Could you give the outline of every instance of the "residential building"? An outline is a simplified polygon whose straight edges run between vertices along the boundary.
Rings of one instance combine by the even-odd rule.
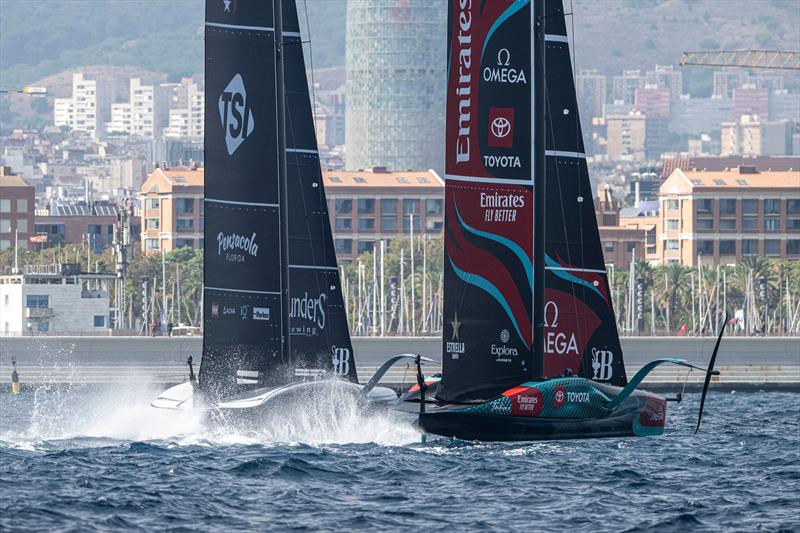
[[[769,120],[777,120],[786,119],[800,121],[800,93],[795,92],[791,92],[785,90],[777,90],[772,92],[769,98]]]
[[[721,124],[721,156],[731,155],[754,156],[783,156],[792,154],[792,133],[791,124],[785,120],[772,122],[760,119],[754,115],[743,115],[738,122],[727,122]]]
[[[30,246],[30,238],[34,230],[35,188],[28,185],[20,176],[13,174],[9,166],[0,166],[0,252],[13,246],[26,248]]]
[[[660,187],[658,255],[661,263],[680,263],[691,266],[697,265],[698,257],[705,263],[716,264],[733,263],[748,255],[800,259],[800,169],[781,171],[758,171],[752,166],[741,166],[737,169],[716,171],[675,169]]]
[[[150,138],[159,138],[163,130],[168,126],[169,116],[169,108],[174,87],[167,84],[146,85],[138,78],[130,78],[130,87],[131,127],[130,134]]]
[[[132,106],[130,102],[124,102],[111,104],[111,121],[108,127],[108,133],[125,133],[129,134],[133,131],[132,114]]]
[[[380,166],[395,169],[433,168],[441,172],[444,166],[444,108],[446,64],[445,41],[441,29],[446,27],[446,10],[438,2],[410,2],[403,0],[349,0],[347,5],[346,58],[346,168],[352,171]]]
[[[652,255],[655,250],[655,224],[652,216],[637,219],[632,215],[629,220],[622,221],[621,214],[626,210],[620,208],[620,202],[614,198],[609,185],[599,186],[598,195],[595,201],[595,211],[605,263],[614,265],[617,269],[626,269],[632,260],[646,258],[649,251]]]
[[[141,211],[141,229],[142,251],[147,254],[159,253],[163,250],[169,251],[182,247],[203,248],[204,244],[204,169],[190,166],[179,168],[156,168],[143,184],[139,196],[142,204]]]
[[[582,128],[583,132],[589,132],[593,117],[601,117],[603,112],[603,107],[606,103],[607,97],[607,77],[596,70],[582,70],[576,77],[576,93],[579,105]]]
[[[612,82],[613,100],[632,105],[635,101],[635,92],[637,88],[645,86],[646,80],[646,75],[643,75],[640,70],[626,70],[620,75],[612,77]]]
[[[391,172],[379,167],[368,171],[349,172],[323,171],[323,177],[337,257],[341,261],[350,262],[362,253],[372,251],[376,241],[385,240],[390,241],[400,235],[409,235],[412,227],[414,234],[441,234],[444,222],[444,182],[434,170]]]
[[[117,277],[112,273],[81,273],[78,264],[54,264],[39,266],[30,265],[20,268],[20,272],[7,272],[0,276],[0,335],[29,335],[53,333],[104,333],[110,326],[110,312],[109,289]]]
[[[729,98],[692,98],[685,96],[672,103],[671,107],[669,129],[671,133],[698,135],[711,132],[719,128],[720,123],[731,121],[733,117],[733,100]]]
[[[661,118],[668,119],[670,116],[670,89],[647,84],[646,86],[636,88],[634,100],[634,109],[644,114],[649,118]]]
[[[640,113],[632,113],[625,115],[612,115],[606,117],[607,137],[607,151],[609,159],[619,161],[641,161],[645,159],[646,123],[646,117]]]
[[[168,126],[164,132],[165,136],[183,138],[187,137],[203,139],[204,133],[205,94],[198,84],[190,78],[184,78],[175,90],[169,111]]]
[[[92,203],[54,204],[36,211],[35,230],[37,235],[46,236],[46,242],[51,244],[68,243],[81,243],[90,245],[95,253],[100,251],[113,243],[115,226],[118,220],[118,206],[114,204],[102,203]],[[131,237],[134,241],[138,240],[141,229],[139,216],[131,216],[129,220]]]
[[[750,86],[736,88],[733,91],[733,119],[737,120],[744,115],[754,115],[761,120],[765,120],[769,115],[769,89]]]
[[[646,80],[646,85],[652,85],[661,88],[667,89],[669,93],[669,99],[674,102],[678,100],[682,95],[683,83],[682,71],[676,68],[672,65],[656,65],[654,71],[647,71],[645,76]]]
[[[54,98],[54,125],[58,127],[66,127],[73,131],[83,131],[95,136],[104,132],[105,125],[110,120],[111,87],[106,81],[99,79],[89,79],[81,72],[73,73],[72,94],[71,98]]]

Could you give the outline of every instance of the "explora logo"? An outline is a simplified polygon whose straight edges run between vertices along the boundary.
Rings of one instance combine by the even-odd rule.
[[[232,155],[244,141],[254,131],[254,120],[252,112],[247,103],[247,95],[241,75],[237,73],[224,90],[219,99],[219,111],[224,132],[228,154]]]

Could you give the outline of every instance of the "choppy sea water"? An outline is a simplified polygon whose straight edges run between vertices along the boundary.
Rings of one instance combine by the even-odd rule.
[[[279,426],[242,430],[208,426],[198,417],[154,410],[148,404],[158,390],[95,386],[75,388],[41,387],[16,396],[0,392],[0,529],[139,529],[378,530],[580,530],[800,530],[800,395],[791,393],[710,393],[702,433],[692,436],[700,395],[690,393],[680,405],[670,404],[667,433],[664,437],[505,444],[430,439],[425,445],[407,420],[383,415],[364,417],[353,411],[336,424],[325,422],[325,413],[298,412]]]

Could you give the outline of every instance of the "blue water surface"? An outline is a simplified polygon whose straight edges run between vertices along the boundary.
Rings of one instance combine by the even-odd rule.
[[[422,529],[432,531],[550,530],[554,531],[721,530],[800,530],[800,395],[792,393],[711,393],[701,434],[692,435],[700,395],[689,393],[680,405],[670,404],[667,434],[661,437],[531,443],[481,443],[433,439],[424,444],[407,420],[380,414],[365,418],[354,411],[336,424],[325,420],[325,413],[298,412],[294,420],[279,427],[235,429],[208,425],[199,417],[156,411],[147,405],[155,391],[136,387],[93,386],[76,388],[40,387],[16,396],[0,392],[0,529],[97,529],[314,530],[383,530]]]

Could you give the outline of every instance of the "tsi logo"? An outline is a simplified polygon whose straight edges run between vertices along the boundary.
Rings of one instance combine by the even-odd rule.
[[[611,379],[613,375],[612,365],[614,358],[613,353],[609,350],[599,350],[595,348],[591,349],[592,357],[593,379],[601,381],[607,381]]]
[[[240,308],[240,316],[242,320],[247,320],[249,307],[248,305],[242,305]]]
[[[350,361],[350,350],[347,348],[339,348],[332,346],[333,355],[332,360],[334,370],[337,375],[344,376],[349,375]]]
[[[254,120],[252,112],[247,102],[247,96],[241,74],[236,74],[226,87],[220,96],[218,103],[228,154],[232,155],[244,141],[254,131]]]
[[[253,320],[270,321],[270,308],[264,307],[253,307]]]

